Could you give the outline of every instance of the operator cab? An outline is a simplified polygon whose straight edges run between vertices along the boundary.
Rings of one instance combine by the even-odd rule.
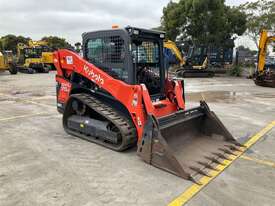
[[[30,47],[28,48],[24,48],[23,51],[24,57],[25,59],[30,58],[41,58],[42,51],[41,50],[41,49],[34,47]]]
[[[188,51],[187,56],[187,64],[190,65],[194,66],[197,65],[202,65],[204,61],[207,56],[207,47],[205,46],[191,46]]]
[[[90,32],[82,34],[83,40],[83,54],[85,59],[96,66],[103,70],[114,78],[121,80],[129,84],[145,84],[152,99],[160,99],[164,92],[165,73],[163,59],[163,41],[165,36],[163,32],[154,31],[127,26],[125,29],[116,29],[101,31]]]
[[[40,49],[36,47],[26,47],[21,50],[22,52],[19,57],[19,59],[18,63],[20,64],[24,64],[26,59],[34,59],[41,58],[42,54],[42,53],[41,49]]]

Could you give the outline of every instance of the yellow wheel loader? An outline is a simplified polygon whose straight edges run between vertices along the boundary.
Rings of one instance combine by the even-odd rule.
[[[7,70],[11,73],[9,74],[17,74],[17,68],[13,59],[13,56],[12,51],[2,51],[4,52],[0,52],[0,72],[4,71],[8,71]]]

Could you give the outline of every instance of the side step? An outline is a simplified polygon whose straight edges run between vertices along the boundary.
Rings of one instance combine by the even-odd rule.
[[[184,111],[158,119],[156,119],[152,116],[149,117],[144,132],[143,137],[138,144],[138,154],[146,163],[150,164],[183,178],[196,182],[197,177],[204,175],[208,176],[210,170],[215,168],[215,164],[221,163],[224,159],[228,159],[228,156],[233,154],[238,151],[241,151],[241,145],[233,137],[213,112],[209,110],[208,105],[202,101],[200,107],[199,107]]]

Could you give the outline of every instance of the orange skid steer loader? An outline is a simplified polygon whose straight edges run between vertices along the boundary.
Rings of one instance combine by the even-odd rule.
[[[176,175],[196,182],[198,177],[202,175],[208,175],[209,170],[213,169],[215,165],[235,152],[240,150],[241,145],[236,141],[218,118],[208,107],[206,103],[202,101],[199,107],[185,110],[184,81],[168,79],[164,68],[163,47],[164,33],[132,27],[125,28],[83,33],[83,58],[68,50],[60,50],[54,53],[54,61],[57,72],[56,78],[57,84],[57,103],[58,111],[63,113],[63,125],[66,132],[79,137],[117,151],[123,151],[138,144],[137,154],[146,162]]]

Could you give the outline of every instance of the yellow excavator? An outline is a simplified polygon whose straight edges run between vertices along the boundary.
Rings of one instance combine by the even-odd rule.
[[[45,41],[31,41],[33,40],[29,41],[29,46],[33,47],[40,48],[42,53],[41,54],[42,61],[44,65],[45,66],[46,66],[50,69],[54,69],[53,54],[53,52],[51,48],[49,47],[47,42]]]
[[[13,76],[13,74],[17,74],[18,71],[16,66],[14,60],[13,56],[12,51],[3,51],[1,52],[0,53],[0,72],[6,71],[8,70]]]
[[[16,64],[19,70],[22,71],[26,71],[31,74],[35,72],[40,73],[45,73],[49,72],[49,68],[43,63],[42,54],[42,50],[41,46],[39,46],[35,45],[31,40],[28,45],[22,43],[18,43],[17,48],[17,59]]]
[[[174,56],[175,56],[179,63],[177,66],[176,71],[177,75],[181,77],[212,77],[214,76],[214,72],[207,69],[208,65],[208,59],[209,58],[205,57],[202,64],[200,65],[192,65],[190,59],[191,59],[193,55],[194,49],[191,49],[190,52],[189,51],[186,60],[182,55],[182,54],[174,42],[170,40],[168,40],[164,42],[164,48],[171,51]]]
[[[186,64],[185,60],[182,55],[180,51],[176,45],[175,42],[171,41],[172,40],[168,40],[164,42],[164,48],[171,50],[172,52],[175,56],[179,62],[179,64],[181,67],[185,65]]]
[[[262,30],[261,32],[259,44],[258,59],[258,61],[256,71],[254,75],[254,81],[256,85],[260,86],[271,87],[275,87],[275,62],[267,62],[266,59],[268,50],[268,46],[271,42],[275,42],[275,32],[273,31]]]

